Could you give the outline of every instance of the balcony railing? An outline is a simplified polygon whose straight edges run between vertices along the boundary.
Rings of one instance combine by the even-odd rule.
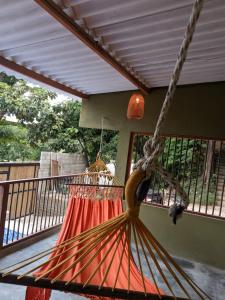
[[[43,232],[54,228],[62,223],[69,196],[69,188],[68,184],[76,182],[79,177],[79,173],[75,175],[50,177],[44,178],[39,178],[16,180],[0,182],[0,249],[4,248]]]
[[[93,172],[91,173],[84,173],[71,175],[50,177],[25,179],[6,181],[0,181],[0,249],[15,245],[17,243],[23,241],[41,233],[54,229],[62,224],[69,197],[71,184],[77,186],[84,186],[78,189],[84,196],[83,188],[92,187],[114,186],[120,188],[107,195],[111,198],[117,192],[121,193],[121,186],[117,186],[117,182],[113,176],[105,173],[100,175],[101,174]],[[101,188],[97,192],[99,198],[101,192]],[[71,191],[78,190],[74,187],[72,187]],[[90,194],[88,198],[92,198]],[[95,193],[92,196],[94,197]]]
[[[177,178],[184,189],[188,194],[190,201],[187,211],[197,214],[205,215],[218,218],[225,218],[225,142],[221,141],[178,137],[166,137],[164,150],[160,158],[161,164]],[[157,175],[153,175],[151,179],[151,185],[145,202],[152,205],[167,207],[171,205],[175,199],[179,197],[176,192],[172,189]],[[145,142],[148,137],[147,135],[135,134],[133,141],[132,159],[134,163],[143,155],[142,149]]]

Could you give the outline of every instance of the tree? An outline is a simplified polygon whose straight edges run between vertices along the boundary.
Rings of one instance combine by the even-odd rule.
[[[93,162],[99,150],[100,142],[100,130],[96,129],[80,128],[79,123],[81,104],[71,99],[61,104],[53,105],[50,100],[55,99],[57,95],[45,89],[28,84],[26,81],[17,79],[13,76],[8,76],[4,73],[0,73],[0,125],[4,123],[7,116],[15,116],[17,120],[17,125],[20,126],[17,130],[22,134],[22,126],[26,131],[26,140],[31,148],[41,150],[59,151],[68,152],[80,152],[84,154],[88,163]],[[104,143],[102,149],[102,158],[108,161],[115,158],[117,139],[116,133],[112,131],[104,131]],[[8,144],[10,148],[16,147],[16,145],[21,148],[21,144],[13,133],[14,144]],[[5,129],[8,133],[8,139],[13,128]],[[21,159],[29,155],[24,155],[19,151],[17,152],[21,154]],[[3,148],[6,149],[6,141]],[[12,155],[9,157],[16,157]]]
[[[38,159],[40,154],[38,149],[36,149],[32,148],[28,142],[27,135],[27,129],[19,125],[11,124],[8,122],[3,122],[5,123],[0,125],[0,161],[14,161],[18,160],[18,159],[23,161],[26,160],[34,160]]]
[[[27,84],[27,82],[21,79],[17,79],[13,76],[7,76],[3,71],[0,75],[0,122],[4,120],[8,116],[14,115],[21,124],[34,122],[36,118],[39,114],[41,110],[49,110],[50,106],[49,100],[55,98],[56,94],[51,92],[46,89],[41,88],[32,86]]]
[[[2,72],[0,74],[0,161],[11,161],[19,159],[22,160],[37,159],[39,154],[38,149],[32,148],[28,141],[28,134],[27,127],[29,123],[31,124],[35,121],[41,110],[45,111],[50,109],[50,105],[49,100],[55,98],[56,94],[44,89],[27,84],[24,80],[18,79],[14,76],[9,76]],[[7,122],[6,119],[10,116],[16,117],[17,122]]]
[[[100,138],[101,130],[95,129],[83,128],[79,127],[79,122],[81,106],[81,103],[71,100],[51,107],[51,110],[41,112],[36,119],[36,122],[29,125],[29,139],[32,145],[41,146],[39,145],[47,141],[46,147],[54,151],[73,152],[82,152],[85,156],[88,164],[94,161],[99,150],[100,144]],[[117,134],[113,131],[104,131],[102,151],[102,157],[107,163],[111,159],[115,159],[117,143]]]

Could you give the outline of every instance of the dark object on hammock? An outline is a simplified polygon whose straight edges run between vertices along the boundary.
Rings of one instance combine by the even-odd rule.
[[[150,188],[151,182],[151,178],[146,179],[146,177],[139,185],[137,189],[136,194],[137,202],[139,202],[139,203],[146,199],[147,202],[149,202],[161,204],[163,203],[163,199],[161,194],[157,192],[155,192],[151,189]]]
[[[144,178],[140,183],[137,188],[136,194],[136,198],[138,203],[142,202],[147,196],[149,189],[151,181],[151,179],[149,178]]]
[[[185,206],[181,204],[175,202],[169,209],[169,216],[173,218],[173,223],[176,224],[177,219],[181,217],[183,212],[185,208]]]

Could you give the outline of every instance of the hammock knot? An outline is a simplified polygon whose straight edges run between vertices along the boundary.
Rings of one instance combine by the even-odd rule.
[[[134,166],[134,170],[138,169],[142,169],[147,172],[147,176],[148,178],[148,173],[155,169],[155,163],[157,162],[158,158],[164,149],[165,139],[164,137],[159,137],[157,140],[153,139],[154,138],[147,140],[145,144],[143,149],[144,155],[144,157],[139,160]]]

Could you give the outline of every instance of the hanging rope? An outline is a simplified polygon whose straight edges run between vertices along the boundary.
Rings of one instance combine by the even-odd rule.
[[[193,36],[200,13],[203,6],[204,0],[196,0],[194,4],[192,12],[185,34],[179,53],[172,76],[170,82],[157,123],[155,129],[153,138],[148,139],[144,146],[144,158],[138,161],[134,168],[142,168],[146,173],[146,177],[149,178],[153,171],[158,172],[169,185],[176,190],[181,197],[181,202],[173,204],[170,209],[170,214],[173,218],[175,224],[176,222],[176,218],[182,213],[184,209],[188,207],[189,203],[188,197],[186,193],[180,185],[179,181],[175,179],[161,166],[157,162],[158,159],[164,148],[165,139],[160,136],[162,128],[164,124],[175,93],[176,88],[181,72],[184,63],[186,59],[189,46],[192,40]]]
[[[104,131],[103,122],[104,118],[102,116],[101,118],[101,132],[100,141],[99,150],[96,157],[96,161],[89,166],[88,168],[88,172],[98,172],[96,173],[102,172],[106,172],[108,173],[109,171],[105,163],[101,158],[102,147],[103,143],[103,139]]]
[[[103,126],[104,119],[105,118],[101,117],[101,131],[100,142],[99,153],[98,153],[100,157],[102,150],[103,139],[103,135],[104,131],[103,133],[104,127],[103,128],[104,124]]]

